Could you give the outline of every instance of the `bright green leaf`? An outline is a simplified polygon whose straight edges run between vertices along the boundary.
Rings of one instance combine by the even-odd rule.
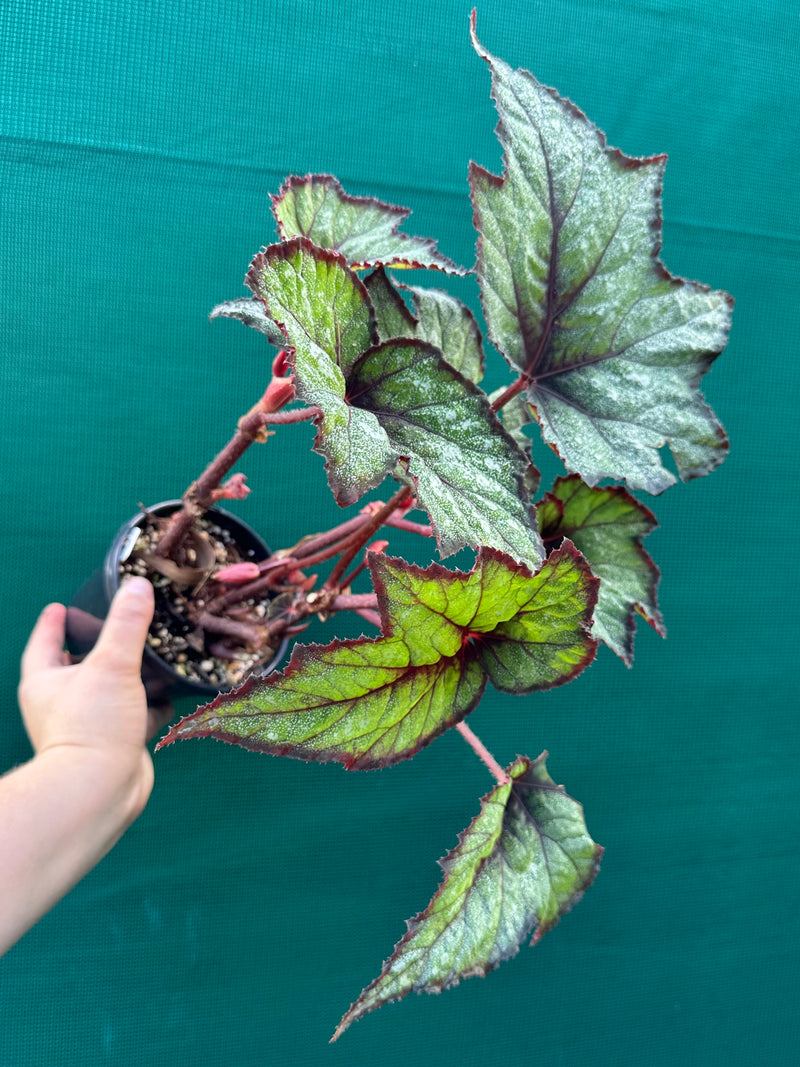
[[[581,805],[554,783],[546,770],[546,752],[533,762],[521,756],[507,771],[509,782],[497,786],[483,799],[480,813],[460,836],[458,845],[440,862],[446,876],[427,908],[407,923],[408,929],[376,980],[366,988],[344,1016],[334,1034],[334,1041],[356,1019],[413,991],[435,993],[456,985],[463,977],[482,976],[518,952],[521,943],[531,936],[534,944],[576,904],[597,875],[603,850],[588,835]]]
[[[285,672],[250,680],[178,722],[160,744],[197,736],[210,736],[251,749],[308,760],[341,762],[349,769],[360,770],[386,766],[408,757],[469,714],[481,698],[488,676],[496,684],[524,693],[569,682],[591,659],[597,646],[590,633],[591,613],[596,597],[596,583],[582,557],[567,544],[551,555],[536,575],[511,559],[491,550],[482,551],[472,573],[450,572],[436,563],[425,569],[370,553],[384,636],[296,648]],[[517,661],[521,672],[516,683],[507,673]]]
[[[489,336],[511,364],[530,379],[528,397],[545,437],[569,467],[590,484],[609,477],[656,494],[677,480],[662,464],[658,449],[668,443],[683,480],[709,473],[726,457],[727,436],[696,387],[726,343],[733,301],[727,294],[669,275],[658,258],[661,239],[660,197],[665,157],[634,159],[606,146],[605,137],[577,108],[523,70],[514,70],[488,53],[473,34],[473,44],[492,69],[492,91],[499,112],[498,135],[504,150],[505,173],[500,179],[473,163],[470,178],[479,237],[477,270]]]
[[[595,602],[597,584],[584,560],[570,552],[555,551],[550,555],[523,592],[519,586],[508,594],[516,599],[517,610],[504,621],[499,621],[477,644],[479,659],[496,689],[513,693],[525,693],[560,684],[573,678],[594,658],[596,647],[594,639],[589,643],[577,635],[576,620],[583,617],[588,625]],[[490,589],[499,579],[490,577]],[[480,626],[473,624],[473,628],[481,633]],[[540,640],[543,633],[548,635],[546,641]]]
[[[424,570],[377,558],[373,565],[374,582],[390,631],[415,644],[421,658],[456,655],[468,638],[468,653],[479,661],[497,689],[521,694],[560,685],[576,676],[593,659],[597,643],[588,636],[598,584],[582,557],[567,543],[548,557],[535,574],[496,552],[483,549],[473,571],[468,574],[449,572],[435,564]]]
[[[658,569],[642,546],[642,539],[658,525],[651,512],[620,487],[589,487],[576,475],[556,480],[552,491],[537,504],[537,519],[545,544],[559,543],[563,536],[572,540],[587,560],[600,585],[593,632],[630,666],[632,662],[637,613],[641,615],[660,635],[665,636],[662,617],[657,605]]]
[[[391,638],[334,642],[328,646],[297,646],[284,673],[249,681],[233,692],[224,694],[175,725],[161,744],[190,737],[211,736],[255,751],[319,762],[339,761],[349,770],[365,770],[385,766],[409,757],[463,717],[478,704],[487,680],[476,662],[462,663],[452,656],[424,664],[411,664],[408,645],[401,639]]]
[[[293,176],[285,182],[277,196],[272,197],[273,209],[283,241],[302,235],[321,247],[341,253],[353,269],[383,264],[398,267],[431,268],[454,274],[467,273],[438,252],[435,241],[425,238],[412,237],[399,232],[399,227],[410,214],[408,209],[387,204],[370,197],[353,197],[345,193],[337,179],[329,175],[309,175],[302,178]]]

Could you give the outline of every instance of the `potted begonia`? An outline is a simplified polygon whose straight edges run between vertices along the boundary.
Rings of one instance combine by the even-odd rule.
[[[486,356],[476,318],[463,302],[440,289],[402,285],[396,271],[411,267],[458,276],[468,273],[444,257],[433,242],[401,232],[407,210],[349,194],[328,174],[289,178],[272,201],[280,239],[254,256],[245,279],[251,296],[217,305],[211,317],[232,317],[261,332],[275,350],[264,394],[243,414],[230,441],[179,500],[145,510],[124,525],[93,591],[107,601],[125,572],[147,574],[156,588],[157,608],[144,666],[153,694],[193,692],[211,699],[171,727],[160,745],[208,735],[261,752],[367,770],[409,758],[451,726],[460,732],[497,781],[443,863],[444,879],[432,902],[413,919],[377,978],[346,1012],[334,1036],[363,1014],[410,991],[439,991],[468,976],[484,975],[531,937],[535,943],[579,899],[596,875],[602,850],[588,835],[581,806],[551,780],[543,755],[501,767],[465,722],[489,684],[504,693],[529,694],[575,680],[603,643],[630,666],[637,616],[664,634],[656,597],[659,571],[641,544],[656,519],[631,491],[657,495],[679,481],[710,474],[728,453],[726,434],[698,390],[699,381],[726,344],[732,306],[729,295],[670,275],[660,260],[663,157],[631,158],[616,150],[573,103],[487,52],[478,39],[472,13],[472,43],[490,69],[504,163],[501,177],[471,163],[469,181],[477,240],[475,271],[488,338],[507,364],[507,383],[488,396],[481,387]],[[249,492],[243,473],[231,473],[248,447],[303,422],[313,423],[330,490],[348,516],[330,531],[305,531],[276,552],[218,505]],[[471,570],[413,564],[391,553],[391,534],[397,528],[428,539],[442,561],[464,547],[476,553]],[[315,618],[334,621],[342,612],[357,613],[368,633],[358,638],[295,646],[284,666],[282,652]],[[542,493],[526,428],[536,423],[566,471]],[[385,500],[361,501],[386,482]],[[667,445],[678,477],[661,460]]]

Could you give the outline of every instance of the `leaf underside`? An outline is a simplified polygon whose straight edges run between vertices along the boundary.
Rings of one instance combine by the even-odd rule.
[[[442,557],[466,546],[491,546],[535,567],[544,554],[526,503],[525,477],[529,462],[493,414],[483,391],[443,359],[438,347],[417,338],[379,341],[378,319],[366,287],[338,254],[319,248],[303,237],[268,247],[254,259],[245,282],[264,302],[268,315],[285,334],[296,373],[298,397],[321,408],[315,449],[325,457],[330,487],[341,506],[354,502],[390,474],[411,484],[433,523]]]
[[[637,614],[645,619],[656,632],[665,637],[663,619],[657,604],[657,592],[660,575],[659,569],[642,546],[642,539],[658,525],[652,513],[621,487],[589,487],[576,474],[557,480],[552,489],[536,506],[538,525],[546,545],[558,544],[563,536],[569,538],[587,559],[593,573],[600,581],[598,601],[594,618],[593,633],[628,664],[632,665]]]
[[[637,160],[607,147],[604,135],[577,107],[537,81],[528,71],[514,69],[489,54],[476,38],[473,19],[473,45],[492,70],[492,93],[499,115],[497,132],[504,151],[505,170],[501,179],[472,163],[470,179],[478,241],[477,271],[489,337],[511,365],[530,379],[527,397],[545,439],[589,485],[608,477],[657,494],[675,482],[675,476],[662,464],[659,449],[668,443],[682,480],[707,474],[724,460],[728,446],[724,431],[696,387],[726,343],[733,300],[726,294],[668,274],[658,258],[661,240],[660,198],[665,156]]]
[[[482,976],[516,954],[522,942],[532,935],[533,945],[575,905],[596,876],[603,850],[588,835],[581,805],[556,786],[546,770],[546,752],[533,762],[522,756],[506,771],[510,781],[495,788],[483,799],[480,813],[459,837],[458,845],[440,862],[446,876],[427,908],[407,923],[408,930],[396,946],[378,978],[369,985],[342,1018],[333,1040],[358,1018],[413,991],[435,993],[456,985],[463,977]]]
[[[570,681],[592,660],[597,646],[589,631],[597,584],[582,557],[566,542],[535,573],[494,550],[482,550],[472,573],[451,572],[436,563],[424,569],[371,552],[370,564],[378,598],[384,636],[295,648],[285,672],[250,680],[173,725],[160,745],[191,737],[210,736],[254,750],[312,761],[341,761],[350,770],[365,770],[389,765],[411,756],[445,730],[462,720],[478,704],[488,679],[500,690],[521,693],[549,688]]]
[[[277,347],[282,347],[285,342],[283,334],[275,324],[266,314],[263,302],[255,297],[230,300],[214,306],[209,315],[210,320],[223,317],[232,318],[266,335],[271,344]]]
[[[429,268],[463,276],[467,272],[439,253],[433,240],[409,236],[399,232],[399,227],[410,214],[408,209],[384,203],[372,197],[354,197],[346,194],[337,179],[329,175],[309,175],[288,178],[277,196],[272,196],[272,205],[282,241],[303,235],[320,247],[340,252],[353,269],[382,265],[398,268]]]

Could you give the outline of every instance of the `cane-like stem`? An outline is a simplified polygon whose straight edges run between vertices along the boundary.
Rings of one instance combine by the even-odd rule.
[[[411,491],[410,486],[404,485],[393,495],[389,501],[371,515],[367,516],[368,520],[362,528],[348,538],[349,544],[345,541],[345,549],[333,570],[324,584],[327,589],[335,589],[350,563],[360,550],[383,524],[388,517],[410,497]]]
[[[488,768],[499,784],[505,784],[511,780],[503,769],[473,731],[463,721],[456,724],[456,729]]]

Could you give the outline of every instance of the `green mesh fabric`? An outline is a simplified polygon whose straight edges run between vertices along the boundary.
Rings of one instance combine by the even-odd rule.
[[[597,884],[553,933],[490,976],[436,997],[413,997],[365,1019],[329,1049],[333,1027],[440,882],[435,860],[454,845],[492,781],[455,733],[441,738],[409,764],[367,775],[259,756],[205,740],[176,745],[156,756],[157,786],[145,814],[104,862],[0,962],[0,1062],[6,1067],[117,1065],[240,1067],[310,1063],[417,1067],[539,1061],[559,1067],[707,1067],[797,1063],[798,810],[796,499],[798,299],[798,23],[793,5],[774,0],[620,2],[483,0],[477,28],[488,49],[573,98],[627,154],[668,153],[663,260],[672,271],[730,291],[737,300],[731,344],[704,384],[732,439],[732,456],[716,475],[649,500],[662,524],[648,545],[661,567],[667,642],[645,628],[630,672],[606,650],[574,686],[522,699],[490,693],[469,721],[502,762],[548,748],[550,773],[584,803],[591,834],[608,849]],[[437,236],[442,253],[469,266],[475,259],[466,163],[500,167],[487,69],[469,47],[469,0],[403,0],[399,4],[211,0],[6,0],[0,7],[0,256],[3,354],[0,602],[8,638],[1,660],[0,771],[29,757],[15,702],[18,656],[40,606],[70,597],[136,506],[178,496],[264,386],[270,355],[261,337],[231,321],[207,323],[211,306],[239,294],[249,258],[275,234],[267,197],[288,173],[334,172],[347,188],[414,208],[409,232]],[[245,465],[256,492],[238,510],[276,546],[338,518],[306,425],[279,434]],[[447,282],[478,309],[474,280]]]

